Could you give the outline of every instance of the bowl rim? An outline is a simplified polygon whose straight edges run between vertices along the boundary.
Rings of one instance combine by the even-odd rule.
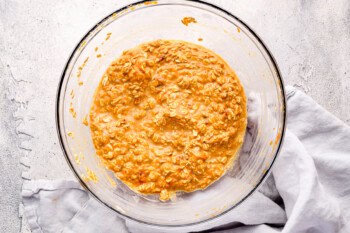
[[[150,0],[141,0],[126,5],[110,13],[91,27],[75,46],[66,62],[59,81],[57,89],[56,97],[55,116],[57,136],[58,136],[60,146],[67,163],[75,176],[84,189],[99,202],[116,213],[119,217],[139,223],[145,224],[150,226],[174,228],[181,227],[188,227],[206,223],[224,215],[238,206],[255,193],[261,186],[269,176],[280,151],[284,140],[287,122],[287,108],[286,93],[284,84],[281,73],[276,60],[261,38],[242,20],[228,11],[214,4],[200,0],[178,0],[175,2],[169,4],[169,0],[160,0],[156,1]],[[262,47],[264,49],[276,71],[276,74],[278,78],[281,90],[282,98],[282,104],[283,118],[278,145],[273,159],[270,165],[257,184],[248,194],[238,202],[219,214],[203,220],[191,223],[182,224],[176,225],[152,223],[137,219],[121,212],[106,203],[97,196],[82,179],[74,168],[71,160],[69,159],[67,150],[63,141],[63,136],[60,123],[61,115],[59,110],[61,104],[60,100],[63,93],[63,83],[70,63],[76,53],[89,35],[103,23],[116,14],[121,13],[131,7],[149,2],[158,2],[155,6],[159,4],[163,6],[162,2],[167,2],[169,5],[177,5],[179,1],[185,2],[194,2],[219,11],[226,14],[243,25],[252,35]],[[140,9],[149,7],[151,5],[143,5]]]

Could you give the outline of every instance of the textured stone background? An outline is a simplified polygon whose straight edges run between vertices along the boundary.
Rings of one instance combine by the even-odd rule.
[[[0,0],[0,170],[0,232],[28,232],[25,222],[19,216],[20,191],[22,180],[21,175],[25,179],[52,179],[73,177],[63,158],[56,134],[54,112],[56,90],[62,69],[70,53],[83,34],[99,20],[112,11],[131,2],[124,0],[64,0],[58,1],[36,0]],[[350,0],[257,0],[253,1],[237,0],[213,0],[212,2],[224,7],[243,20],[259,34],[273,53],[279,65],[286,84],[294,85],[307,93],[320,104],[342,120],[350,125],[350,67]],[[30,167],[20,166],[20,160],[24,156],[30,163]]]

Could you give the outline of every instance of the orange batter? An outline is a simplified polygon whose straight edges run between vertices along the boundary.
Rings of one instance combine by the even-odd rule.
[[[247,122],[246,99],[243,88],[234,72],[221,57],[204,47],[183,41],[159,40],[142,44],[125,52],[109,66],[103,77],[99,86],[96,91],[90,113],[90,124],[93,142],[97,153],[108,168],[115,172],[116,176],[136,192],[144,194],[160,194],[160,200],[168,200],[177,191],[191,192],[197,190],[204,189],[223,175],[226,169],[230,167],[243,141]]]

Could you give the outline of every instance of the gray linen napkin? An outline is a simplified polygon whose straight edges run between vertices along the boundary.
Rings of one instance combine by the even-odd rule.
[[[125,221],[91,197],[76,181],[55,181],[41,180],[24,182],[22,192],[24,211],[31,229],[33,233],[42,232],[129,232],[137,233],[144,232],[192,232],[213,229],[209,232],[219,231],[223,233],[246,232],[253,233],[260,232],[269,233],[282,232],[286,233],[309,232],[322,232],[326,233],[337,232],[350,232],[350,128],[325,110],[303,93],[291,87],[287,87],[288,121],[287,131],[282,149],[270,176],[261,188],[238,207],[226,214],[211,221],[196,226],[177,228],[167,228],[153,227],[131,221]]]

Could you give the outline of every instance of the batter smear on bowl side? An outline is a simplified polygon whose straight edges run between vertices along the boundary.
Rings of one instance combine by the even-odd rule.
[[[159,40],[145,43],[126,51],[110,65],[103,76],[95,94],[90,113],[90,125],[93,142],[97,153],[108,169],[112,170],[120,180],[137,193],[148,194],[159,194],[162,201],[168,200],[178,191],[192,192],[196,190],[203,190],[223,175],[232,164],[243,141],[247,122],[246,98],[242,85],[234,72],[221,57],[210,50],[198,45],[182,41],[168,40]]]

